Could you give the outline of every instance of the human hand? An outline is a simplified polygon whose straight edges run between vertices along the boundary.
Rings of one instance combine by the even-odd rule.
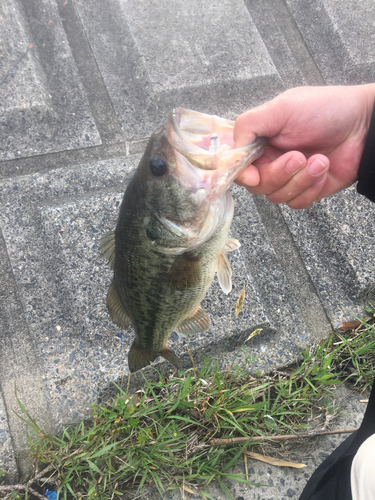
[[[234,127],[234,138],[237,148],[250,143],[257,136],[268,136],[268,144],[262,156],[251,165],[236,179],[237,183],[246,187],[250,193],[265,194],[273,203],[285,203],[292,208],[307,208],[314,202],[349,186],[357,180],[357,174],[368,130],[375,99],[375,84],[354,86],[302,87],[291,89],[265,104],[247,111],[237,117]]]

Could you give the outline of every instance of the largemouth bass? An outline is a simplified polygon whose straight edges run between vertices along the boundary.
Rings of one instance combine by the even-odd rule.
[[[229,293],[232,287],[231,277],[232,273],[226,254],[240,247],[239,241],[227,237],[233,216],[234,204],[228,188],[241,171],[262,154],[266,142],[264,138],[258,138],[246,147],[235,149],[233,138],[233,121],[176,107],[170,114],[166,125],[159,128],[153,133],[142,158],[124,194],[115,231],[102,238],[101,250],[115,272],[107,297],[107,305],[112,320],[121,327],[127,329],[131,323],[135,331],[135,338],[128,355],[129,370],[133,372],[145,367],[160,355],[179,368],[177,356],[166,343],[173,330],[181,334],[197,333],[206,330],[211,323],[208,316],[200,305],[216,273],[223,292]]]

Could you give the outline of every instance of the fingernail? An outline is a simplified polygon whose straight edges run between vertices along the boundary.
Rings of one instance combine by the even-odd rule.
[[[297,171],[304,165],[305,161],[299,159],[294,157],[293,157],[289,159],[289,160],[286,164],[285,170],[289,173],[293,173]]]
[[[319,175],[320,174],[326,169],[327,165],[328,164],[324,162],[318,158],[315,158],[309,166],[308,169],[310,173],[311,174],[315,176]]]

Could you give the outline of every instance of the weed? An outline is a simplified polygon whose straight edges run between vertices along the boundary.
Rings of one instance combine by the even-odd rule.
[[[336,332],[332,337],[332,342],[333,356],[331,362],[331,372],[338,374],[341,380],[348,381],[358,388],[363,390],[371,386],[375,376],[375,358],[374,354],[375,348],[375,324],[373,320],[374,316],[374,311],[371,320],[357,319],[358,326],[352,330],[342,333]]]
[[[321,429],[336,415],[339,409],[329,396],[336,385],[348,380],[361,389],[369,387],[375,375],[375,331],[372,322],[360,320],[358,326],[349,332],[333,334],[329,339],[302,353],[299,363],[293,367],[255,376],[234,363],[225,373],[219,369],[219,363],[212,360],[206,360],[200,369],[194,366],[185,372],[153,382],[146,380],[143,389],[132,395],[118,387],[119,393],[111,402],[101,406],[92,405],[92,420],[64,427],[61,437],[46,435],[30,417],[20,401],[21,418],[29,423],[35,435],[35,439],[30,439],[31,454],[37,462],[48,464],[46,469],[38,474],[34,482],[54,484],[60,499],[88,499],[109,500],[133,488],[140,492],[144,485],[155,484],[162,497],[167,490],[179,489],[186,492],[199,492],[203,498],[210,498],[206,488],[214,480],[220,484],[225,494],[231,498],[224,479],[230,479],[254,485],[245,476],[232,474],[229,469],[242,458],[247,447],[254,445],[254,438],[304,433],[312,421],[311,417],[317,406],[323,420]],[[218,438],[228,439],[228,446],[215,446],[212,441]],[[242,444],[230,444],[230,438],[246,438]],[[19,490],[6,498],[26,497]]]

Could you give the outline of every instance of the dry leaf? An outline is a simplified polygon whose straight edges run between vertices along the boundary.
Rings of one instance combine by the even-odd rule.
[[[131,399],[130,401],[129,399],[129,402],[138,407],[140,405],[141,399],[142,396],[138,394],[135,394]]]
[[[246,455],[251,458],[273,465],[281,467],[285,467],[302,468],[307,467],[305,466],[307,465],[298,463],[290,462],[283,460],[256,453],[247,451],[245,451]]]
[[[254,330],[248,337],[245,342],[246,342],[257,335],[261,333],[262,329],[261,328],[257,328],[259,329]]]
[[[195,408],[191,408],[190,412],[190,416],[195,419],[200,419],[200,412]]]
[[[195,495],[196,493],[184,485],[182,486],[184,490],[191,494]]]
[[[237,318],[243,306],[245,295],[245,287],[243,287],[243,288],[238,299],[235,310],[235,317]]]
[[[336,328],[341,329],[344,331],[349,331],[358,328],[361,324],[362,323],[358,320],[353,320],[355,321],[351,321],[343,322]]]

